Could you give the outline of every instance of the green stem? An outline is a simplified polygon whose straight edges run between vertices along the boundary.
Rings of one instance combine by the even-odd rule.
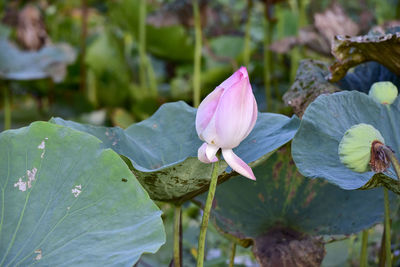
[[[142,90],[146,89],[146,0],[140,0],[139,7],[139,48],[138,46],[139,54],[139,72],[140,86]]]
[[[182,218],[181,211],[182,213],[181,205],[175,205],[174,222],[174,267],[180,267],[182,266],[181,257],[181,245],[182,241],[181,236],[181,224]]]
[[[218,178],[219,162],[218,160],[217,162],[213,163],[213,169],[209,188],[206,203],[204,209],[198,243],[197,267],[203,267],[204,262],[204,258],[205,244],[207,228],[213,201],[217,185]]]
[[[248,0],[247,15],[247,20],[245,28],[244,46],[243,59],[243,63],[247,68],[250,60],[251,53],[250,40],[251,34],[250,36],[251,24],[251,20],[252,4],[253,6],[252,0]]]
[[[362,245],[361,250],[360,263],[360,267],[367,267],[367,254],[368,236],[368,229],[362,231]]]
[[[146,57],[147,75],[148,73],[149,82],[149,86],[151,91],[151,95],[154,97],[157,97],[158,95],[157,82],[155,72],[152,64],[149,57]]]
[[[11,128],[11,96],[10,98],[11,93],[7,85],[3,88],[4,94],[4,130],[7,130]]]
[[[390,214],[389,205],[388,190],[385,186],[384,189],[384,204],[385,216],[384,220],[385,226],[385,249],[386,261],[386,265],[384,266],[390,267],[392,266],[391,259],[391,240],[390,221]]]
[[[268,11],[269,13],[269,7],[266,3],[265,6],[265,10],[264,37],[264,78],[265,94],[267,107],[267,111],[271,111],[272,102],[271,95],[271,83],[272,63],[272,56],[271,52],[269,48],[271,44],[273,31],[273,23],[274,22],[270,21]]]
[[[395,19],[400,19],[400,0],[397,1],[396,12]]]
[[[195,28],[195,41],[194,62],[193,85],[193,97],[194,107],[198,107],[200,103],[200,99],[201,95],[200,90],[201,90],[200,85],[201,87],[201,63],[202,45],[202,41],[201,20],[199,10],[198,0],[194,0],[193,3],[194,22]]]
[[[233,267],[234,266],[234,262],[236,250],[236,243],[234,242],[233,241],[231,247],[231,251],[230,260],[229,267]]]
[[[80,47],[81,45],[80,62],[80,88],[81,92],[85,92],[86,91],[87,79],[86,81],[87,71],[85,62],[86,52],[86,45],[88,29],[88,5],[87,0],[82,0],[81,3],[82,18],[81,23],[81,37],[80,35],[81,42]]]

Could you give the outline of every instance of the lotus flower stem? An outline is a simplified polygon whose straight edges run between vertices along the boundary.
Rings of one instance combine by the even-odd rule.
[[[367,267],[367,258],[368,258],[367,254],[368,236],[368,229],[362,231],[362,243],[360,259],[360,267]]]
[[[182,252],[181,250],[182,246],[182,210],[181,205],[177,205],[175,206],[174,219],[174,248],[173,252],[174,258],[174,266],[177,267],[181,267],[182,265],[182,256],[181,258]]]
[[[272,56],[271,52],[269,48],[271,44],[273,31],[273,23],[271,19],[269,17],[270,8],[268,4],[265,4],[264,35],[264,77],[265,95],[266,99],[267,111],[271,111],[272,100],[271,97],[271,83],[272,63]]]
[[[194,62],[193,85],[193,97],[194,107],[198,107],[200,103],[201,93],[200,94],[201,78],[201,64],[202,44],[202,40],[201,21],[199,9],[198,0],[194,0],[193,3],[194,24],[195,26],[195,41]]]
[[[243,62],[244,66],[248,66],[250,60],[251,52],[250,42],[251,40],[250,36],[251,24],[251,17],[253,2],[252,0],[248,0],[247,3],[248,3],[247,8],[247,19],[245,29],[244,45],[243,58]]]
[[[229,267],[234,267],[234,262],[236,250],[236,243],[234,242],[233,241],[231,247],[231,251],[230,260]]]
[[[213,163],[213,167],[211,179],[203,214],[202,221],[199,238],[198,243],[197,267],[203,267],[204,262],[204,258],[205,244],[207,228],[213,201],[217,185],[218,177],[219,164],[219,160]]]
[[[8,87],[6,85],[3,89],[4,93],[4,130],[10,129],[11,127],[11,104],[10,91]]]
[[[385,186],[384,189],[384,209],[385,213],[384,222],[385,244],[385,248],[386,262],[385,266],[390,267],[392,266],[391,257],[391,239],[390,220],[389,200],[388,195],[388,190]]]

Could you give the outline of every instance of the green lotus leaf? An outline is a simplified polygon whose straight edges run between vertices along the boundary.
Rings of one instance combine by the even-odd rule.
[[[298,259],[294,250],[301,244],[311,245],[306,250],[302,250],[306,256],[312,247],[316,255],[321,252],[317,237],[321,235],[345,235],[358,232],[382,221],[384,216],[383,193],[382,189],[378,188],[365,191],[352,191],[344,190],[321,179],[309,180],[302,176],[297,170],[290,156],[290,150],[287,145],[273,154],[265,162],[252,169],[258,180],[253,183],[249,183],[241,177],[236,177],[218,186],[211,214],[211,219],[222,232],[241,240],[240,243],[248,239],[252,240],[254,246],[253,251],[260,262],[264,260],[263,253],[270,252],[269,257],[271,261],[278,252],[293,252],[293,255],[285,255],[289,259]],[[207,194],[195,198],[204,205]],[[277,243],[273,243],[274,237],[280,237]],[[394,194],[390,194],[391,199],[395,200]],[[274,266],[282,266],[280,263]]]
[[[46,46],[37,52],[28,52],[20,50],[5,39],[0,39],[0,78],[4,79],[19,80],[23,80],[40,79],[50,77],[57,82],[63,80],[66,72],[66,64],[69,64],[75,61],[76,55],[75,51],[68,45],[64,44]]]
[[[395,151],[400,151],[400,134],[398,124],[400,120],[400,103],[399,98],[391,105],[383,105],[378,103],[366,94],[355,91],[349,92],[341,92],[330,95],[321,95],[308,107],[303,117],[300,128],[295,137],[292,144],[292,152],[293,158],[300,172],[305,176],[313,178],[320,177],[345,189],[357,189],[363,187],[365,190],[367,182],[371,187],[388,183],[392,185],[388,188],[397,193],[400,193],[397,179],[394,170],[391,168],[383,174],[376,174],[371,171],[363,173],[353,172],[340,162],[338,151],[339,144],[345,132],[354,125],[362,123],[369,124],[379,131],[385,140],[385,144],[389,146]],[[383,175],[389,179],[379,182],[369,182],[371,178],[377,179]]]
[[[203,192],[207,191],[212,171],[212,165],[200,162],[197,158],[197,152],[202,143],[195,130],[195,122],[196,110],[183,102],[166,103],[149,119],[132,125],[125,130],[118,127],[108,128],[85,125],[56,118],[52,119],[52,122],[92,134],[102,140],[104,147],[111,148],[119,154],[129,159],[132,165],[134,174],[149,193],[152,199],[164,201],[183,202]],[[246,162],[253,165],[266,157],[273,151],[292,139],[297,130],[300,120],[296,117],[289,118],[283,115],[270,113],[260,113],[255,127],[251,134],[233,151]],[[219,173],[219,181],[221,182],[236,174],[223,161]]]
[[[36,264],[42,266],[109,266],[113,265],[132,266],[144,252],[155,253],[165,241],[165,234],[161,218],[161,212],[149,197],[119,155],[110,149],[103,149],[101,141],[91,135],[65,127],[45,122],[36,122],[27,127],[0,133],[0,188],[1,192],[0,219],[0,266],[30,266]]]

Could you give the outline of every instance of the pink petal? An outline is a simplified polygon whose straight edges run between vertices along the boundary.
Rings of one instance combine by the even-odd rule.
[[[250,126],[243,139],[247,137],[253,129],[256,123],[258,114],[258,108],[257,103],[254,96],[253,99],[254,97],[253,111],[253,115]]]
[[[214,157],[210,160],[207,158],[206,153],[207,148],[208,144],[207,143],[203,143],[198,150],[198,158],[201,162],[206,163],[210,163],[218,161],[218,158],[217,158],[214,153]]]
[[[221,97],[215,113],[215,120],[216,134],[218,138],[215,142],[216,145],[223,148],[233,148],[239,145],[242,140],[248,135],[254,126],[257,115],[253,113],[256,111],[255,100],[248,77],[241,80],[228,89],[224,91]]]
[[[222,152],[224,159],[233,170],[246,177],[253,180],[257,180],[251,168],[232,151],[232,149],[222,149]]]
[[[248,77],[248,75],[247,71],[245,67],[242,67],[234,73],[228,78],[219,85],[219,87],[221,87],[225,89],[227,89],[231,87],[239,81],[243,79]]]
[[[213,117],[219,101],[220,97],[223,93],[224,89],[220,87],[217,87],[214,91],[209,94],[200,104],[197,111],[196,116],[196,130],[201,140],[203,138],[201,137],[203,132],[207,127]]]

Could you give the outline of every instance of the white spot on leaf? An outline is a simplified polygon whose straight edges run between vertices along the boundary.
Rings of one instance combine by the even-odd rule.
[[[18,182],[14,184],[14,187],[18,187],[19,190],[23,192],[26,191],[27,188],[31,188],[32,187],[32,183],[35,179],[36,181],[37,168],[34,167],[32,170],[27,170],[26,175],[18,179]],[[26,181],[23,180],[27,179],[26,180]]]
[[[42,257],[42,250],[40,249],[38,249],[34,251],[37,255],[36,256],[34,259],[36,260],[40,260]]]
[[[21,191],[26,191],[26,182],[23,182],[21,177],[20,179],[19,177],[19,181],[13,185],[15,186],[13,187],[17,187],[18,185],[18,189]]]
[[[75,196],[73,197],[77,197],[81,194],[82,190],[81,191],[82,187],[81,185],[76,185],[78,186],[74,186],[76,187],[72,189],[72,194]]]
[[[45,140],[47,140],[49,139],[46,137],[44,141],[43,139],[43,141],[39,144],[38,149],[44,150],[43,151],[41,154],[41,158],[44,158],[45,153]]]
[[[43,141],[39,144],[38,149],[45,149],[45,141]]]

